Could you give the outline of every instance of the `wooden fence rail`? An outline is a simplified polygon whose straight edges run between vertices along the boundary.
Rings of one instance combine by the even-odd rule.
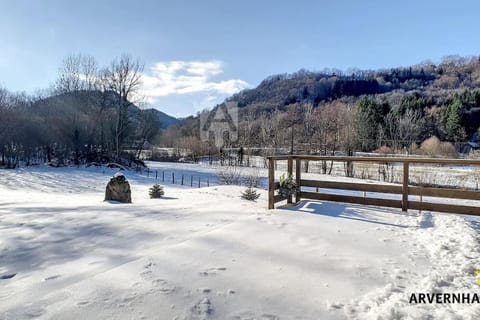
[[[393,157],[353,157],[288,155],[268,157],[268,179],[269,195],[268,208],[274,209],[275,203],[286,200],[289,205],[293,202],[292,197],[287,198],[274,194],[280,187],[279,182],[275,182],[275,173],[276,161],[287,161],[287,173],[293,177],[293,165],[295,161],[295,181],[300,190],[295,197],[295,202],[299,202],[302,198],[315,200],[332,201],[399,208],[405,211],[409,209],[423,210],[454,213],[474,215],[480,215],[480,206],[474,206],[428,202],[423,201],[423,196],[454,199],[473,200],[480,200],[480,191],[445,188],[413,186],[409,184],[410,164],[455,165],[460,165],[480,167],[480,160],[462,159],[405,158]],[[357,162],[368,162],[380,164],[393,163],[402,164],[403,168],[402,184],[385,184],[363,183],[328,181],[301,179],[301,167],[302,161],[328,161],[343,162],[350,164]],[[322,193],[321,189],[360,191],[364,192],[363,197],[337,194]],[[367,197],[365,192],[394,194],[401,195],[401,199],[388,199],[376,197]],[[304,191],[301,187],[312,187],[321,192]],[[419,196],[421,201],[411,201],[408,196]]]

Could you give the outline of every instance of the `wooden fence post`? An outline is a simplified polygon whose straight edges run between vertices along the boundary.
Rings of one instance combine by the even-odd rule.
[[[271,157],[268,160],[268,209],[274,209],[274,161]]]
[[[199,175],[198,180],[198,188],[200,188],[201,184],[201,178]]]
[[[288,177],[292,177],[293,173],[293,158],[291,157],[289,157],[287,161],[287,165]],[[290,195],[287,200],[287,203],[290,204],[292,203],[292,196]]]
[[[172,184],[175,184],[175,179],[174,172],[172,172]]]
[[[184,176],[182,173],[181,182],[182,187],[184,184]]]
[[[406,212],[408,209],[408,193],[409,173],[409,163],[410,162],[407,161],[403,162],[403,177],[402,196],[402,211]]]
[[[209,178],[207,176],[207,187],[209,187]]]
[[[157,180],[158,176],[158,170],[155,170],[155,180]]]
[[[191,177],[191,187],[193,187],[193,174]]]
[[[166,181],[165,180],[164,171],[162,171],[162,182]]]
[[[298,188],[298,190],[295,196],[295,202],[298,203],[301,199],[300,185],[301,175],[301,159],[297,158],[296,161],[296,172],[295,176],[296,180],[296,184]]]

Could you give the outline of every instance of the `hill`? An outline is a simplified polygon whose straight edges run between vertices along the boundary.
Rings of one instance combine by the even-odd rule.
[[[149,108],[151,109],[146,109],[146,111],[149,111],[154,113],[159,120],[161,128],[164,129],[179,122],[180,120],[161,111],[155,108]]]
[[[100,110],[109,111],[115,108],[115,103],[112,102],[119,98],[112,92],[106,99],[100,92],[78,92],[57,94],[36,100],[31,112],[47,115],[53,112],[59,117],[64,118],[72,117],[73,113],[77,117],[88,116],[88,114],[97,112]],[[163,112],[155,108],[141,108],[134,103],[132,103],[128,106],[130,121],[136,123],[143,113],[152,113],[160,128],[164,129],[171,125],[178,123],[178,119]]]
[[[248,89],[234,95],[226,100],[238,102],[239,107],[247,107],[257,111],[264,110],[285,109],[286,106],[296,103],[311,103],[315,106],[326,102],[349,97],[358,97],[362,95],[383,95],[388,98],[389,94],[396,93],[396,97],[416,93],[426,98],[431,98],[429,104],[442,104],[451,94],[460,90],[470,90],[480,87],[480,57],[467,58],[456,56],[444,57],[441,63],[437,64],[426,62],[411,66],[379,70],[354,70],[347,72],[339,70],[325,70],[321,72],[316,72],[301,70],[292,74],[280,74],[267,77],[255,89]]]
[[[241,91],[213,109],[221,107],[227,102],[237,103],[240,111],[240,139],[231,146],[272,147],[291,147],[292,139],[285,128],[292,128],[296,133],[294,137],[295,143],[306,145],[303,151],[316,152],[323,148],[324,152],[331,147],[324,147],[328,140],[336,140],[333,149],[339,148],[339,127],[349,128],[350,134],[345,133],[343,138],[354,142],[345,149],[354,150],[370,151],[383,146],[390,148],[411,148],[412,143],[420,144],[432,136],[455,143],[458,148],[478,131],[480,124],[480,57],[447,56],[440,63],[424,62],[411,66],[377,70],[351,70],[347,72],[330,69],[318,72],[303,70],[290,74],[279,74],[267,77],[255,88]],[[191,117],[181,121],[174,129],[186,136],[195,136],[198,129],[198,117]],[[324,131],[334,130],[327,135]],[[323,139],[323,146],[317,141]]]

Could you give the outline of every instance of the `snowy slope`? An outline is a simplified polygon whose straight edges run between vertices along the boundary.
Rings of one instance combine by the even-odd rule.
[[[240,200],[241,187],[217,186],[206,188],[180,188],[167,184],[165,199],[149,199],[147,191],[153,179],[131,173],[126,174],[132,185],[133,204],[103,203],[104,186],[114,171],[99,169],[52,169],[40,167],[27,170],[0,171],[0,319],[331,319],[476,319],[480,317],[478,305],[456,304],[410,305],[407,300],[413,292],[480,292],[473,269],[480,266],[479,224],[474,218],[443,214],[410,212],[406,214],[392,209],[303,201],[296,207],[266,211],[266,191],[256,203]],[[198,174],[211,174],[202,169]]]

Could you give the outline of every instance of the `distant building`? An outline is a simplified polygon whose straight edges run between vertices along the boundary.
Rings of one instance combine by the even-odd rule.
[[[469,154],[477,151],[480,150],[480,141],[479,136],[476,132],[470,139],[469,141],[462,146],[461,151],[461,152],[465,154]]]

